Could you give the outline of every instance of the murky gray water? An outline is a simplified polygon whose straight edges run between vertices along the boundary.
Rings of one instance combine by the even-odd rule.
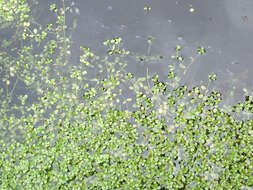
[[[78,26],[73,36],[74,43],[73,52],[78,52],[79,45],[85,45],[98,52],[103,53],[102,41],[118,36],[122,37],[127,48],[133,52],[145,54],[148,48],[147,40],[151,35],[155,38],[150,51],[151,55],[161,54],[166,58],[159,63],[153,63],[149,65],[151,75],[155,73],[159,74],[162,78],[166,78],[168,69],[167,64],[172,61],[168,58],[175,53],[175,47],[179,44],[182,48],[183,56],[187,58],[191,56],[196,59],[190,70],[189,78],[192,83],[202,80],[207,80],[207,75],[213,72],[217,74],[221,89],[228,90],[232,87],[231,78],[237,87],[252,87],[253,76],[249,74],[253,69],[253,50],[251,36],[253,32],[253,2],[249,0],[217,0],[207,1],[209,0],[174,1],[160,0],[147,2],[143,0],[139,1],[132,0],[126,1],[110,0],[106,1],[80,0],[73,3],[78,9],[77,13],[73,11],[73,17],[77,18]],[[144,76],[146,71],[146,66],[134,62],[130,62],[127,68],[138,76]],[[205,55],[197,56],[197,47],[204,46],[207,51]],[[147,13],[143,8],[147,5],[151,7],[151,11]],[[77,61],[78,55],[73,55],[73,59]],[[194,13],[189,11],[191,7],[195,9]]]
[[[205,47],[209,47],[206,55],[195,64],[199,72],[214,70],[215,71],[222,70],[225,72],[226,68],[232,67],[233,62],[239,63],[237,67],[241,70],[246,69],[252,69],[252,51],[253,49],[251,44],[250,35],[253,31],[253,2],[245,0],[239,1],[217,1],[219,0],[209,1],[196,0],[188,1],[165,1],[159,0],[154,2],[138,1],[138,4],[135,0],[125,1],[99,1],[86,0],[84,1],[76,1],[75,4],[79,9],[79,15],[75,15],[78,20],[78,27],[73,36],[77,46],[84,44],[96,50],[100,48],[102,44],[101,41],[112,38],[116,36],[122,36],[126,43],[127,47],[133,51],[142,53],[146,51],[147,47],[141,42],[146,41],[149,36],[156,38],[152,52],[159,52],[169,56],[174,53],[174,49],[177,44],[182,44],[182,48],[188,49],[189,56],[193,56],[192,52],[196,53],[196,49],[200,44]],[[152,7],[151,11],[147,14],[143,9],[147,4]],[[190,6],[196,10],[192,14],[189,10]]]

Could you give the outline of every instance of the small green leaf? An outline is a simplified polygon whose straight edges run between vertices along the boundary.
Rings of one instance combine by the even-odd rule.
[[[210,81],[215,81],[216,79],[216,75],[215,74],[211,74],[209,75],[208,76]]]
[[[181,46],[179,44],[178,46],[177,44],[176,51],[180,51],[181,50]]]
[[[150,11],[151,9],[151,7],[149,6],[145,6],[144,9],[146,11]]]
[[[203,54],[206,52],[205,48],[202,46],[198,48],[198,54],[202,55]]]

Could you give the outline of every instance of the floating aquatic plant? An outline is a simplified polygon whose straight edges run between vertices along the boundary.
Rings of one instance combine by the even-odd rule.
[[[0,72],[2,77],[0,83],[1,102],[0,109],[0,189],[245,189],[253,187],[252,171],[253,97],[248,94],[243,101],[233,106],[229,112],[224,110],[220,105],[223,96],[220,92],[209,88],[211,84],[215,84],[216,74],[210,74],[208,83],[190,87],[183,84],[183,78],[190,66],[183,57],[182,47],[178,45],[175,53],[170,61],[167,80],[162,81],[158,74],[149,76],[148,69],[145,77],[138,78],[132,73],[125,70],[128,58],[131,53],[123,48],[122,43],[123,39],[119,37],[104,42],[106,54],[103,58],[94,54],[89,47],[80,46],[81,53],[79,64],[71,64],[69,58],[70,54],[71,36],[64,21],[68,10],[67,1],[62,0],[63,6],[50,5],[51,12],[57,16],[57,22],[44,26],[39,25],[29,14],[24,20],[16,19],[14,12],[6,12],[6,10],[15,10],[18,15],[27,14],[28,4],[15,1],[10,1],[0,8],[0,16],[7,14],[9,19],[2,20],[4,27],[16,26],[19,32],[15,33],[15,38],[9,39],[10,43],[1,43],[0,62]],[[20,39],[21,43],[13,49],[14,54],[9,54],[6,47],[13,48],[12,40]],[[121,92],[127,89],[136,96],[131,106],[132,99]],[[247,120],[236,116],[237,112],[247,114]],[[95,72],[96,78],[91,74],[90,69]],[[25,90],[20,92],[19,83]]]

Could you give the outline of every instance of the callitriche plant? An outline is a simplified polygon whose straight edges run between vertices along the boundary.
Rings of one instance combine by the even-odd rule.
[[[215,87],[216,74],[210,74],[208,83],[191,87],[186,85],[183,78],[192,63],[187,63],[184,58],[181,46],[177,46],[168,66],[168,76],[166,81],[161,81],[158,75],[150,76],[148,70],[145,77],[136,77],[126,69],[130,57],[135,54],[123,48],[123,40],[119,37],[104,42],[106,54],[101,58],[84,45],[80,47],[80,63],[71,63],[71,33],[77,24],[70,26],[66,24],[66,18],[70,10],[69,1],[62,0],[62,5],[50,4],[50,11],[55,17],[56,22],[42,25],[32,16],[39,2],[22,0],[0,0],[0,21],[1,31],[15,31],[5,36],[0,45],[0,159],[0,189],[6,190],[15,189],[33,190],[48,189],[62,190],[77,189],[191,189],[251,189],[253,185],[252,160],[253,112],[253,97],[247,94],[244,101],[224,108],[221,104],[222,99],[226,99]],[[147,56],[137,56],[136,59],[144,62],[155,57],[150,55],[151,40]],[[206,52],[202,46],[197,51],[200,55]]]

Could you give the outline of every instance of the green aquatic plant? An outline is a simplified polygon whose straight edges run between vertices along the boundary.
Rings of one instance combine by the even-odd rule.
[[[244,189],[253,187],[252,167],[253,103],[253,96],[246,96],[244,101],[232,106],[230,112],[224,109],[220,104],[223,97],[220,92],[209,88],[217,82],[215,74],[210,74],[208,84],[202,84],[191,87],[184,84],[184,77],[193,61],[188,62],[183,57],[183,49],[180,45],[176,47],[175,53],[168,62],[168,75],[166,80],[162,80],[158,74],[150,76],[148,69],[145,77],[137,77],[126,69],[131,53],[123,47],[123,39],[119,37],[104,42],[106,55],[98,56],[85,46],[80,46],[80,59],[78,64],[71,63],[71,33],[66,23],[66,13],[69,9],[67,1],[62,0],[62,6],[52,4],[49,8],[56,19],[56,23],[51,23],[44,26],[39,24],[30,14],[24,21],[16,20],[6,20],[5,28],[18,22],[22,22],[17,27],[18,32],[14,33],[14,38],[8,39],[10,43],[1,43],[0,62],[0,73],[2,77],[0,83],[1,102],[0,109],[0,189],[163,189]],[[13,39],[20,39],[19,45],[13,49],[11,54],[7,51],[12,48]],[[239,117],[242,112],[248,115],[246,119]],[[132,93],[135,99],[128,95]]]
[[[149,6],[145,6],[144,9],[145,11],[149,12],[151,9],[151,7]]]
[[[198,48],[198,54],[202,55],[203,54],[206,52],[205,48],[202,46]]]

